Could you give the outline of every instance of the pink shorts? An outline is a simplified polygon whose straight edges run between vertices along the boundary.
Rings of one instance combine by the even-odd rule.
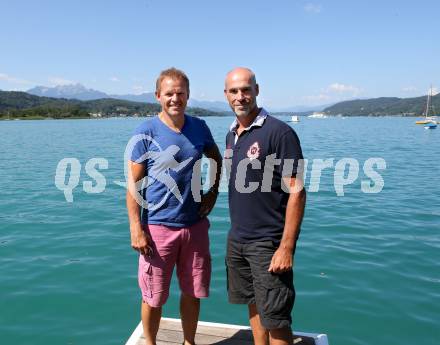
[[[142,294],[143,301],[152,307],[159,307],[164,305],[169,295],[170,283],[175,264],[177,268],[177,275],[181,291],[186,294],[198,298],[208,297],[211,272],[211,259],[209,249],[209,243],[208,230],[210,225],[208,219],[204,218],[197,223],[188,227],[180,228],[152,224],[144,226],[144,230],[151,238],[152,256],[139,255],[138,281]]]

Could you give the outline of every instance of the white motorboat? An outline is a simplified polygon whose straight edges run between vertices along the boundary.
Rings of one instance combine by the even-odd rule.
[[[324,113],[320,112],[315,112],[307,117],[312,118],[316,118],[321,119],[329,117]]]

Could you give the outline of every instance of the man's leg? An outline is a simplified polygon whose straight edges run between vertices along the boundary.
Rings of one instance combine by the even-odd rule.
[[[200,307],[200,298],[206,298],[209,294],[209,288],[211,273],[211,262],[209,248],[209,238],[208,236],[209,222],[206,218],[187,228],[182,231],[182,243],[180,249],[179,257],[177,261],[177,274],[181,290],[180,309],[183,333],[184,333],[185,345],[189,345],[194,344],[194,340],[198,323]]]
[[[164,305],[168,297],[171,278],[178,251],[179,233],[161,225],[149,225],[144,229],[148,234],[152,241],[149,245],[153,248],[150,256],[140,255],[139,260],[139,268],[138,275],[139,285],[142,293],[143,301],[141,309],[142,322],[147,345],[155,345],[162,312],[162,305]]]
[[[184,345],[193,345],[195,337],[199,315],[200,307],[200,299],[190,296],[182,292],[180,300],[180,311],[182,326],[184,337]]]
[[[158,332],[162,311],[162,307],[157,307],[157,308],[149,306],[146,302],[142,302],[141,309],[141,315],[144,333],[144,336],[146,340],[146,345],[156,345],[156,337]]]
[[[256,304],[250,304],[248,305],[249,313],[249,320],[252,331],[253,336],[255,345],[269,345],[269,334],[267,330],[261,325],[260,318],[257,311]]]
[[[255,303],[255,298],[252,274],[250,264],[243,256],[245,245],[235,241],[228,236],[225,262],[227,273],[227,286],[229,302],[235,304],[244,304],[248,305],[248,310],[249,320],[253,335],[255,345],[268,345],[268,335],[263,327],[262,327]]]
[[[270,241],[263,241],[261,242],[256,242],[246,245],[244,255],[250,264],[253,278],[253,285],[255,293],[255,312],[258,316],[258,320],[262,328],[268,330],[269,340],[266,344],[275,345],[293,345],[293,336],[290,328],[291,322],[291,312],[293,307],[294,299],[293,272],[291,271],[278,274],[273,274],[268,271],[273,254],[277,247]]]

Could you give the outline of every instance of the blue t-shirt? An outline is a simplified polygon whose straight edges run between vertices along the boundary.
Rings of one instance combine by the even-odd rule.
[[[191,189],[191,183],[195,163],[202,158],[202,153],[216,144],[205,121],[185,114],[185,120],[184,125],[180,133],[173,131],[156,116],[152,119],[143,122],[135,131],[131,141],[135,143],[129,158],[133,161],[145,166],[145,177],[141,194],[148,207],[142,207],[141,221],[144,224],[161,224],[174,227],[182,227],[192,225],[201,219],[198,214],[200,203],[195,201]],[[199,178],[201,169],[197,168],[197,175],[193,178]]]

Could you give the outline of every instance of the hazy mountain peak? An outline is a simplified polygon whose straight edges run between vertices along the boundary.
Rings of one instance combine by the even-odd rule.
[[[63,98],[85,100],[90,100],[103,98],[107,98],[109,96],[107,94],[93,89],[89,89],[79,83],[74,84],[58,85],[53,87],[37,86],[26,92],[37,96],[41,96],[59,98]]]

